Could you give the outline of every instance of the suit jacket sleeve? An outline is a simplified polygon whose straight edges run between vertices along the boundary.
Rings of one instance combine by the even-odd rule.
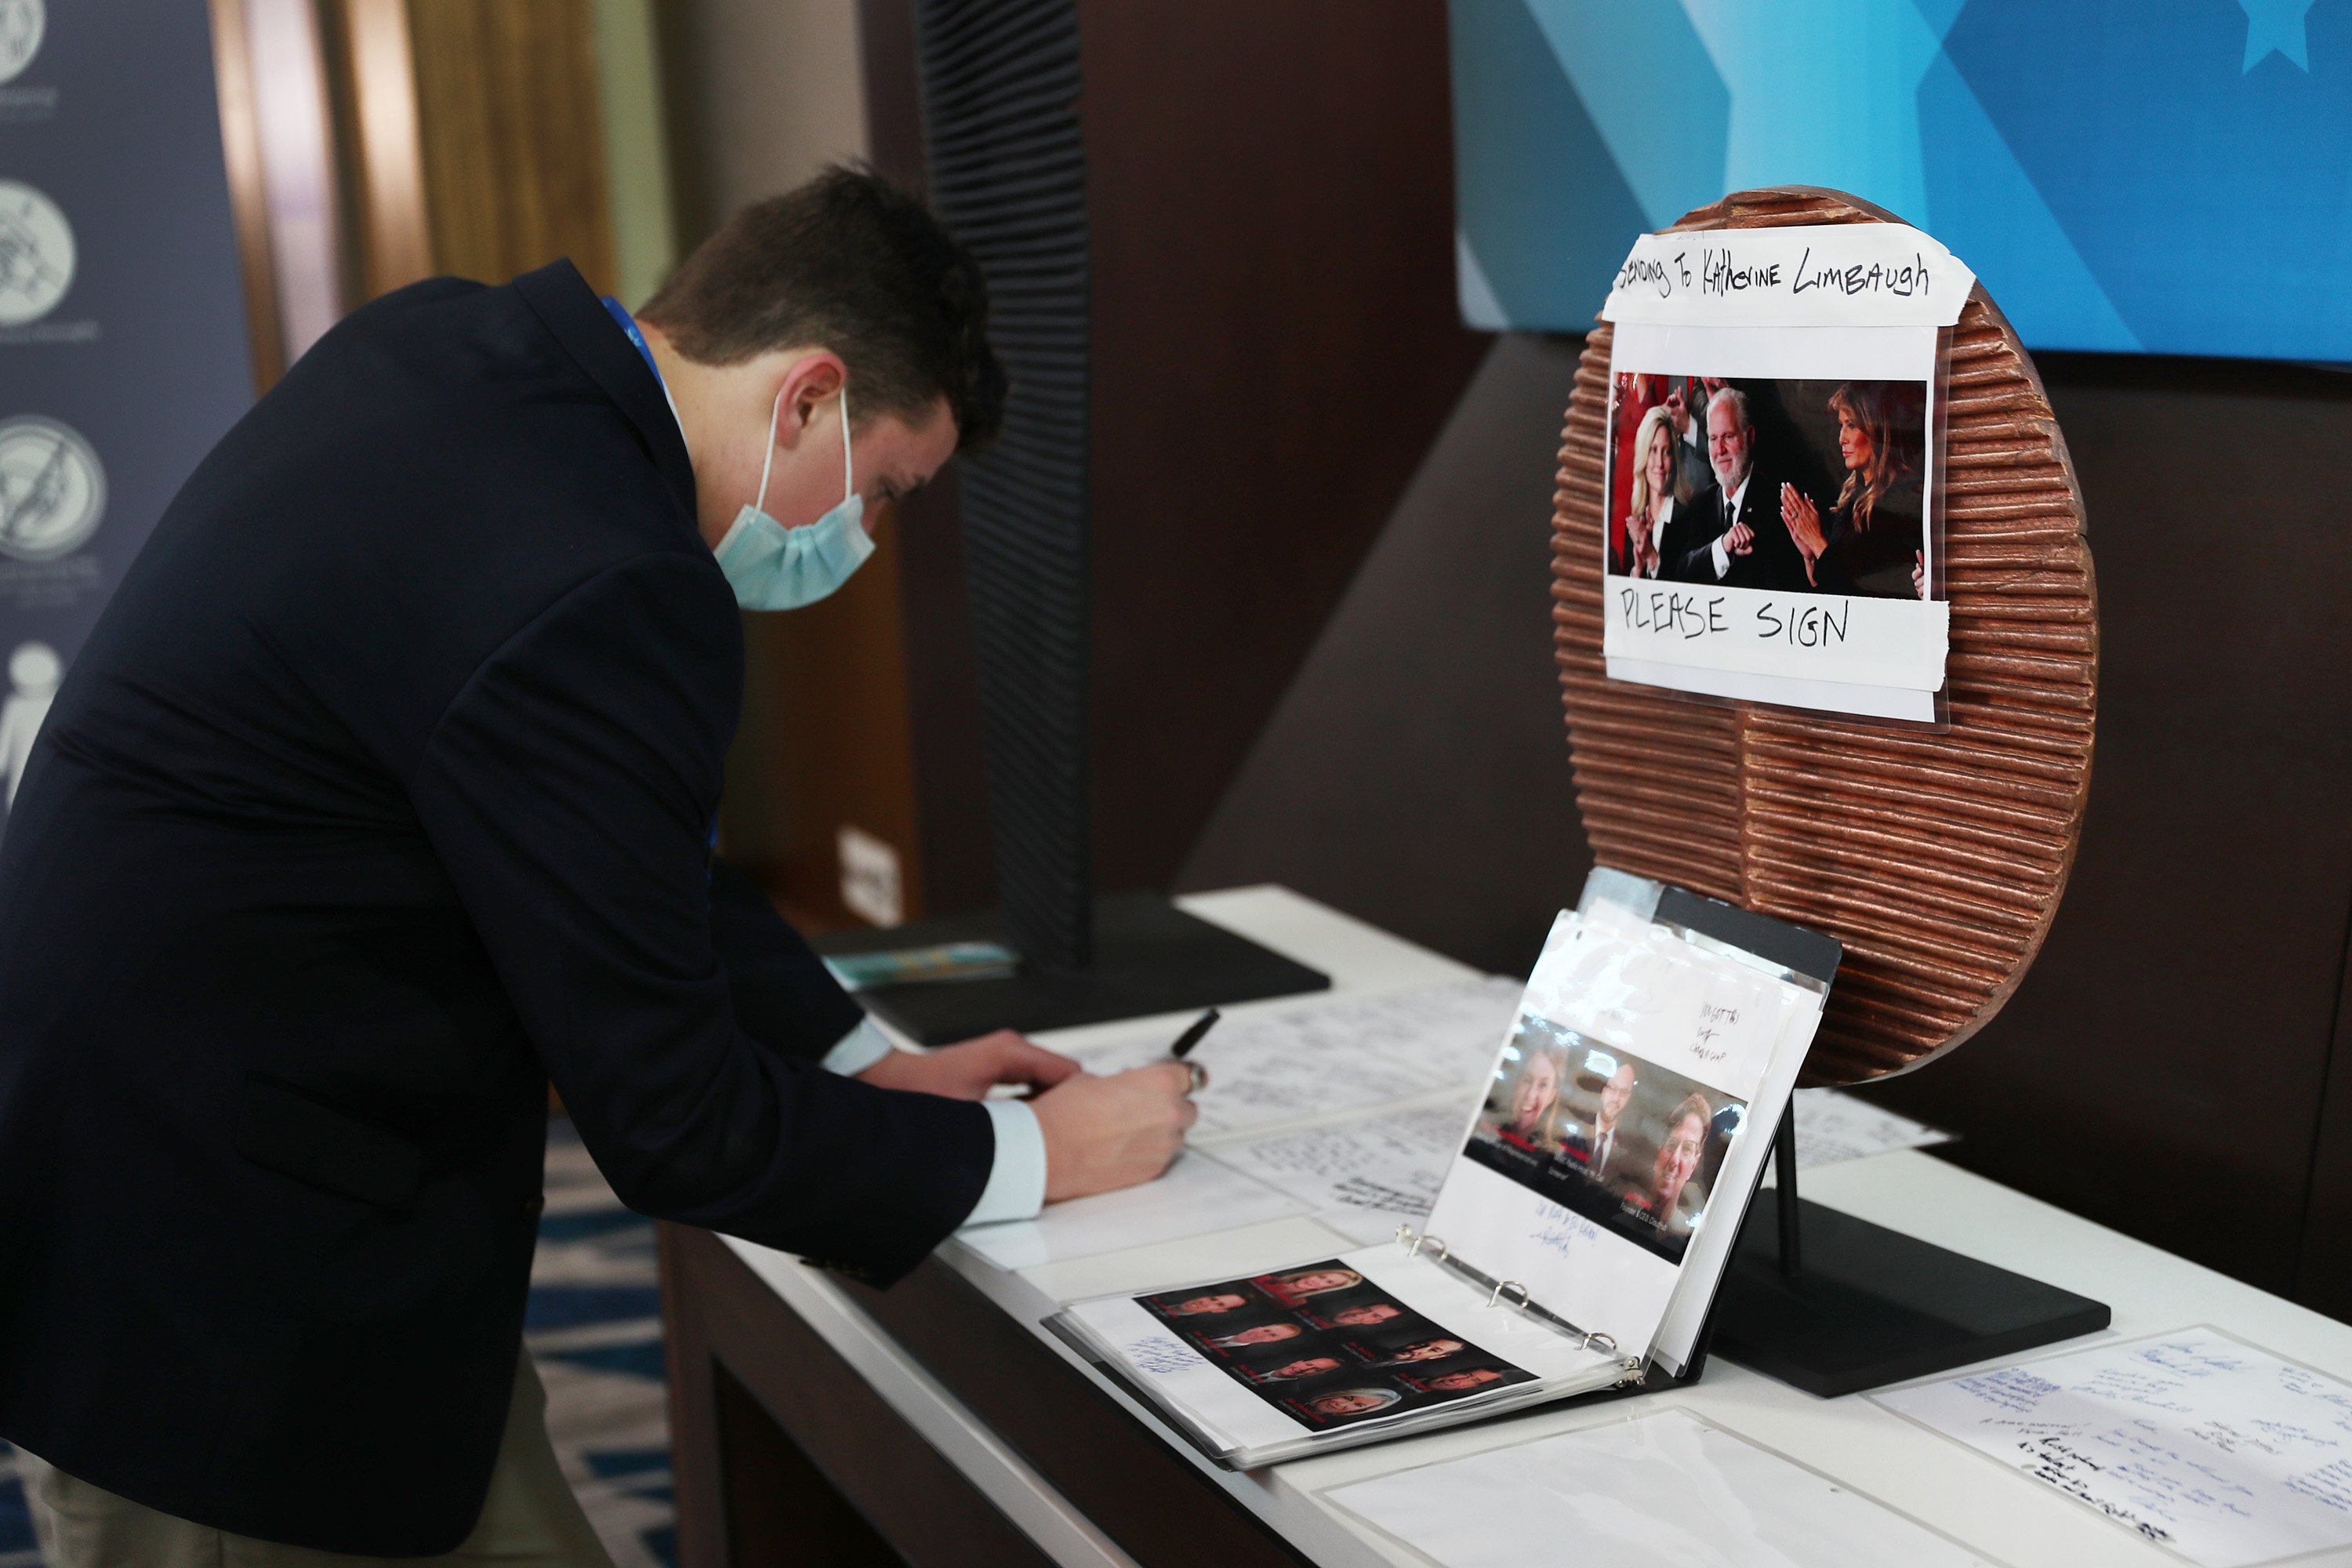
[[[1675,580],[1687,583],[1710,584],[1724,581],[1717,574],[1713,558],[1714,544],[1727,530],[1718,530],[1681,552],[1675,565],[1672,569]],[[1696,535],[1699,531],[1695,527],[1681,543]]]
[[[712,932],[739,1027],[765,1047],[800,1060],[818,1064],[865,1018],[864,1009],[845,991],[800,932],[780,916],[773,904],[751,879],[723,860],[712,860],[709,889]]]
[[[715,938],[708,838],[740,681],[736,609],[717,575],[687,555],[649,554],[602,570],[541,613],[476,670],[439,721],[411,780],[411,800],[520,1018],[597,1163],[623,1201],[641,1212],[725,1232],[887,1279],[907,1271],[968,1215],[982,1191],[993,1157],[992,1124],[980,1104],[883,1089],[823,1071],[795,1047],[830,1026],[830,1017],[795,1019],[767,1044],[742,1026]],[[798,960],[771,950],[772,965],[788,973]]]

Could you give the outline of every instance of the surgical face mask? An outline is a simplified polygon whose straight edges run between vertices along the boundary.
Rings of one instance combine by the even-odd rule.
[[[757,500],[743,507],[714,553],[742,607],[761,611],[789,610],[811,605],[833,594],[874,552],[874,543],[863,527],[863,499],[855,489],[845,386],[839,400],[844,436],[845,500],[812,524],[788,530],[762,510],[775,448],[775,426],[781,412],[782,388],[775,405]]]

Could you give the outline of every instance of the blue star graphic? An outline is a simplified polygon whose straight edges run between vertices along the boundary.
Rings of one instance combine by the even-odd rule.
[[[2308,74],[2309,68],[2305,17],[2315,0],[2238,0],[2249,21],[2241,74],[2251,72],[2255,66],[2273,52],[2280,54]]]

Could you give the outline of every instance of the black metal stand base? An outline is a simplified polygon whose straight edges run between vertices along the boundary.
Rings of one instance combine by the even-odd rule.
[[[1011,978],[928,983],[879,987],[859,994],[867,1007],[924,1046],[950,1043],[1008,1026],[1025,1033],[1326,990],[1329,978],[1227,930],[1186,913],[1158,893],[1128,893],[1101,897],[1095,907],[1095,964],[1087,970],[1061,971],[1027,966]],[[1003,940],[993,912],[938,918],[892,929],[828,934],[813,942],[820,952],[830,954],[913,948],[955,942]]]
[[[1718,1296],[1714,1350],[1737,1363],[1819,1396],[1833,1397],[1927,1375],[2105,1329],[2112,1319],[2108,1306],[1795,1196],[1792,1120],[1775,1153],[1779,1186],[1758,1192]]]

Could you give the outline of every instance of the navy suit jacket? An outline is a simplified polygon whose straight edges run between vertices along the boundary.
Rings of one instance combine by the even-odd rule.
[[[1740,500],[1738,521],[1750,528],[1754,542],[1749,554],[1730,556],[1728,575],[1716,577],[1711,548],[1730,528],[1724,518],[1725,501],[1720,481],[1709,484],[1689,502],[1687,528],[1668,535],[1674,555],[1662,569],[1662,575],[1705,585],[1721,582],[1731,585],[1788,593],[1811,591],[1802,558],[1781,517],[1780,476],[1760,470],[1753,471]],[[1678,521],[1685,509],[1676,507]]]
[[[698,533],[688,457],[655,378],[569,262],[494,287],[439,279],[379,299],[334,329],[218,444],[175,498],[67,677],[0,840],[0,1433],[77,1477],[164,1511],[241,1533],[340,1552],[402,1556],[449,1550],[477,1520],[509,1404],[536,1227],[551,1077],[600,1166],[627,1205],[890,1279],[913,1266],[974,1206],[994,1156],[990,1121],[978,1104],[877,1089],[815,1065],[860,1015],[753,889],[710,860],[709,836],[742,686],[740,625],[730,587]]]

